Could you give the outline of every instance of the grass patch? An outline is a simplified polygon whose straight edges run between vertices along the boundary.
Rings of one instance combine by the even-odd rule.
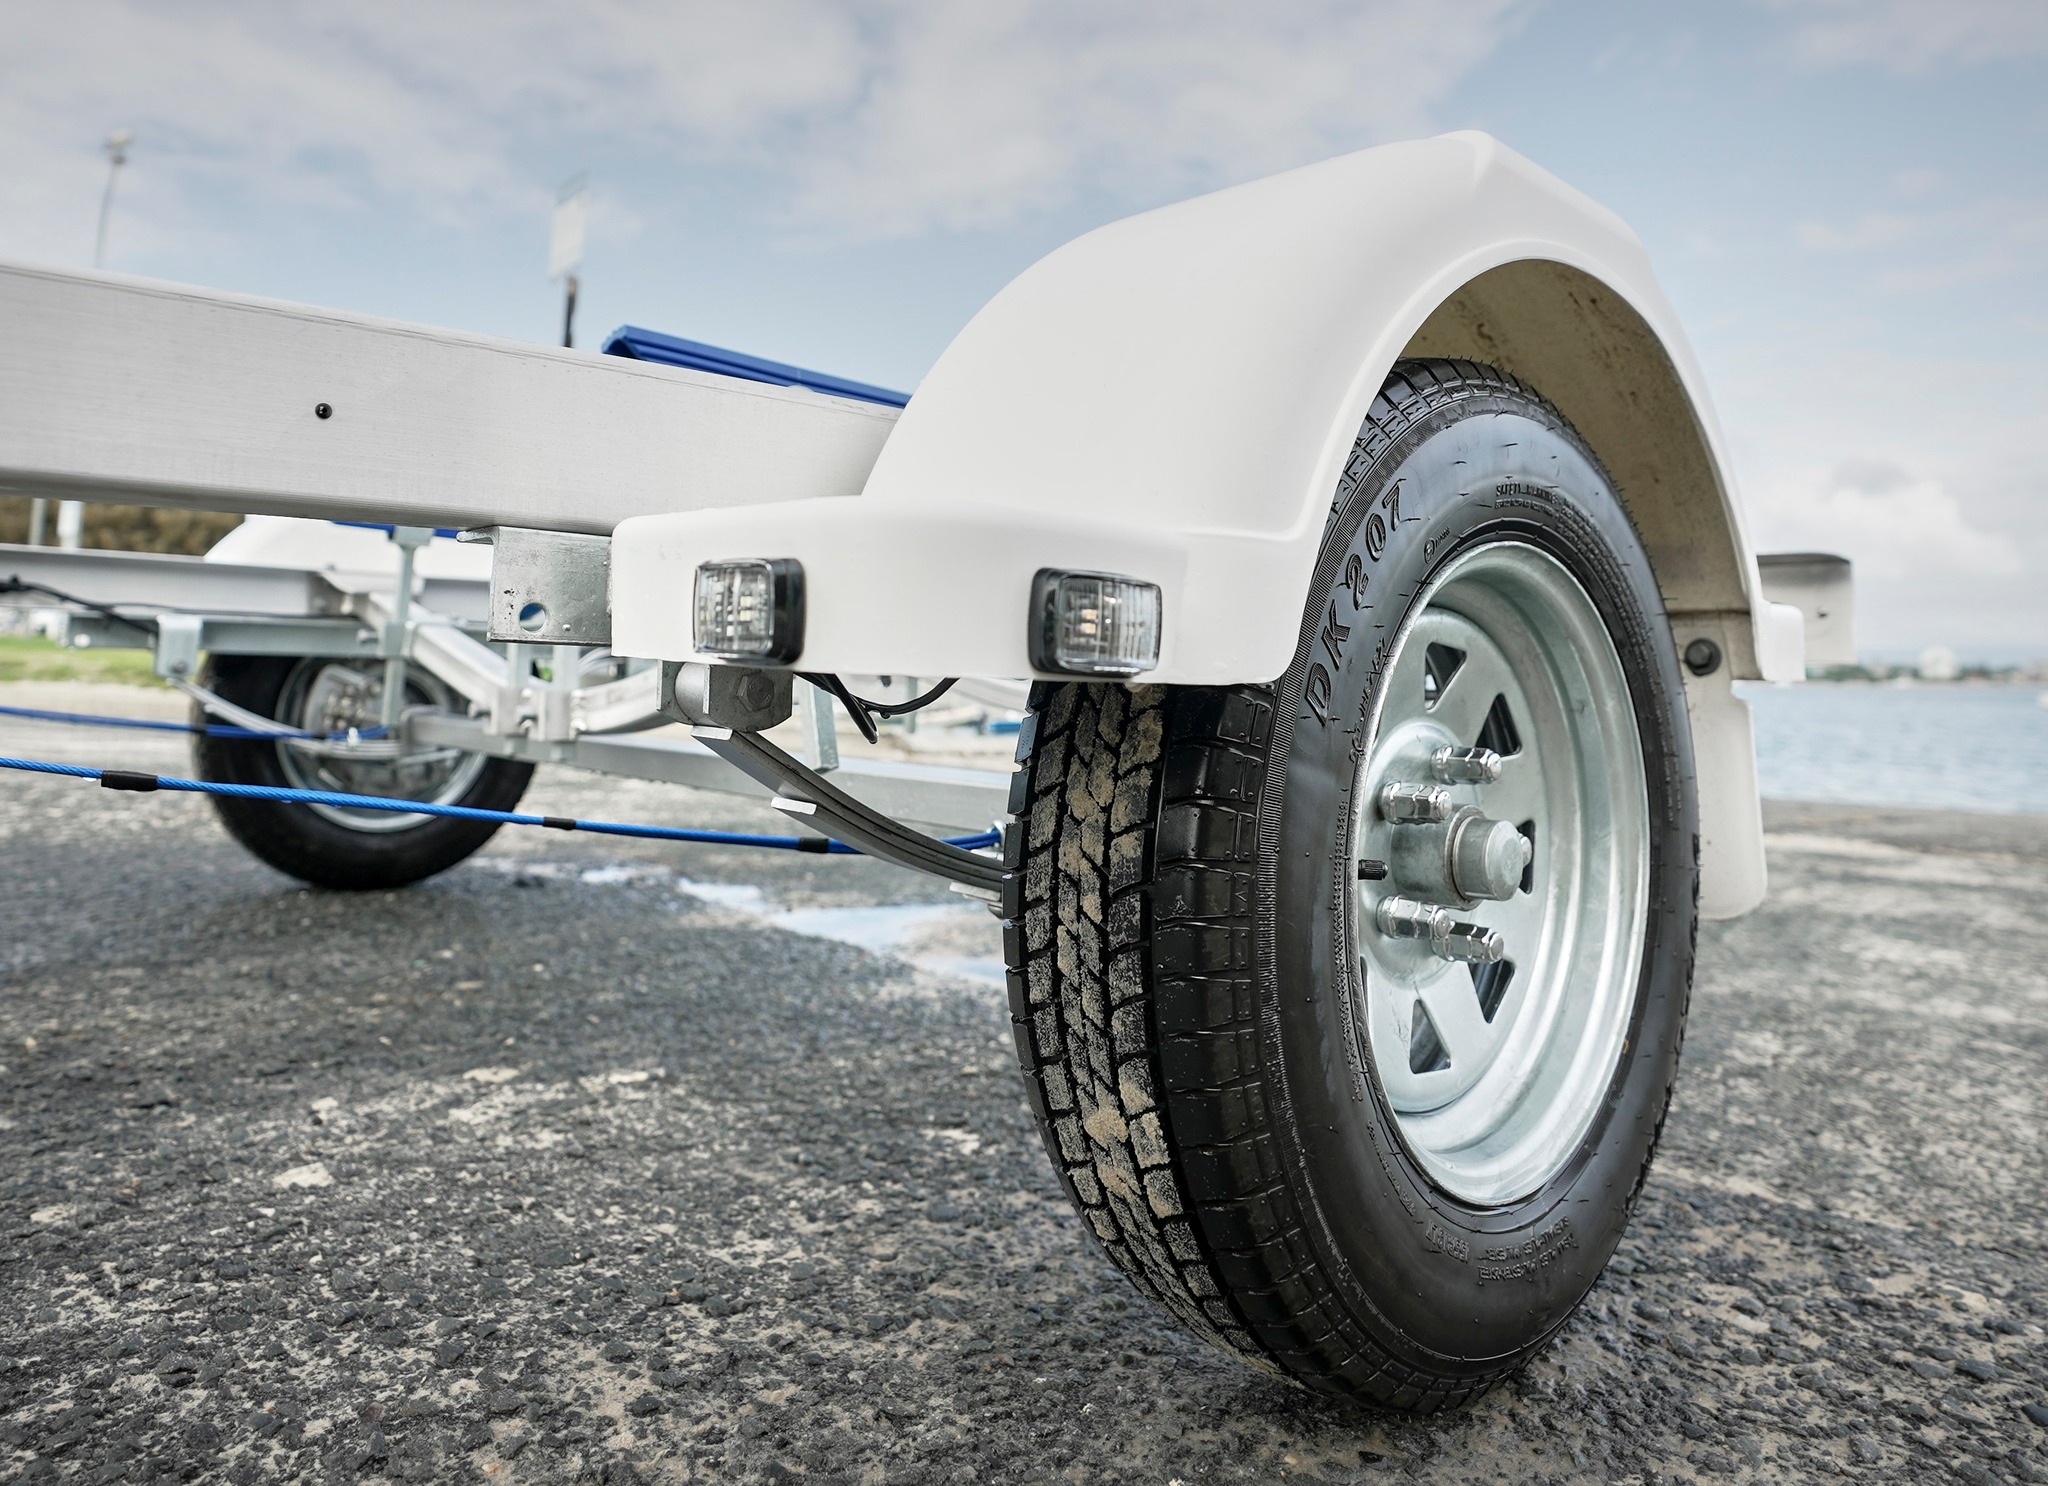
[[[153,673],[151,652],[138,649],[73,649],[39,636],[0,636],[0,681],[72,681],[105,682],[163,688],[166,684]]]

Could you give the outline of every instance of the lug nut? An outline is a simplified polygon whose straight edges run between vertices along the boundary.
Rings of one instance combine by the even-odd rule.
[[[1374,912],[1379,931],[1391,938],[1425,939],[1438,957],[1457,962],[1494,963],[1505,956],[1505,941],[1499,932],[1477,924],[1455,921],[1449,909],[1398,896],[1381,899]]]
[[[1451,961],[1487,964],[1499,962],[1505,955],[1505,940],[1499,932],[1474,923],[1460,922],[1450,924],[1445,935],[1432,939],[1432,949],[1440,957]]]
[[[1431,756],[1432,770],[1437,780],[1447,784],[1462,783],[1490,784],[1498,781],[1502,771],[1502,757],[1494,750],[1478,747],[1441,747]]]
[[[1449,820],[1455,805],[1448,790],[1443,785],[1402,782],[1384,783],[1379,792],[1378,802],[1381,815],[1390,822],[1406,824],[1436,824]]]
[[[1389,896],[1379,901],[1376,910],[1376,919],[1381,932],[1391,938],[1425,939],[1433,937],[1439,919],[1448,922],[1450,917],[1448,910],[1401,896]]]

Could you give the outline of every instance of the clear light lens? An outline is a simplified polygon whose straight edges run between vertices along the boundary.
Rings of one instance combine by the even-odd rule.
[[[1038,584],[1043,628],[1041,654],[1033,659],[1040,668],[1086,674],[1133,675],[1156,667],[1159,657],[1163,593],[1155,584],[1103,574],[1059,573],[1049,570],[1040,573]]]
[[[706,563],[698,567],[695,585],[695,641],[699,652],[750,659],[783,660],[793,658],[800,637],[793,632],[797,612],[794,585],[800,581],[795,563],[743,560]]]

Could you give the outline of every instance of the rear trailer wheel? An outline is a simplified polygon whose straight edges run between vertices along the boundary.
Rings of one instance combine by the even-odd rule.
[[[1644,549],[1597,462],[1558,412],[1509,377],[1465,362],[1402,362],[1377,399],[1337,492],[1292,665],[1276,684],[1212,689],[1041,684],[1020,747],[1026,794],[1005,935],[1015,1036],[1047,1147],[1075,1203],[1114,1262],[1200,1336],[1322,1391],[1424,1412],[1470,1399],[1532,1356],[1579,1305],[1618,1243],[1668,1107],[1688,1000],[1696,923],[1697,854],[1693,764],[1676,653]]]
[[[478,850],[497,830],[497,823],[420,814],[214,796],[211,801],[228,832],[254,855],[281,871],[321,887],[360,890],[400,887],[444,870]],[[507,811],[516,807],[532,775],[532,766],[444,748],[419,749],[394,758],[371,757],[285,740],[221,738],[200,734],[195,747],[197,773],[202,780],[333,792]],[[374,727],[381,713],[382,668],[329,659],[256,656],[214,656],[202,683],[230,703],[323,737]],[[414,666],[407,674],[407,706],[450,706],[454,699],[438,679]]]

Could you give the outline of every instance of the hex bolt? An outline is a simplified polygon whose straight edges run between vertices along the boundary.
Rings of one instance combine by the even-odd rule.
[[[1391,938],[1414,939],[1432,939],[1439,920],[1449,924],[1450,912],[1442,907],[1399,896],[1389,896],[1380,900],[1376,907],[1375,916],[1380,931]]]
[[[1451,961],[1487,964],[1499,962],[1505,955],[1505,940],[1499,932],[1474,923],[1458,922],[1449,925],[1446,933],[1432,940],[1432,949],[1440,957]]]
[[[1437,824],[1449,820],[1455,805],[1448,790],[1441,785],[1391,781],[1382,785],[1378,797],[1379,811],[1387,821],[1402,824]]]
[[[1490,749],[1478,747],[1443,747],[1436,750],[1431,759],[1432,770],[1437,780],[1446,784],[1465,783],[1491,784],[1500,780],[1503,765],[1501,755]]]
[[[1381,900],[1374,911],[1379,931],[1391,938],[1426,939],[1434,955],[1455,962],[1494,963],[1505,957],[1505,940],[1499,932],[1477,924],[1455,921],[1449,909],[1396,895]]]

